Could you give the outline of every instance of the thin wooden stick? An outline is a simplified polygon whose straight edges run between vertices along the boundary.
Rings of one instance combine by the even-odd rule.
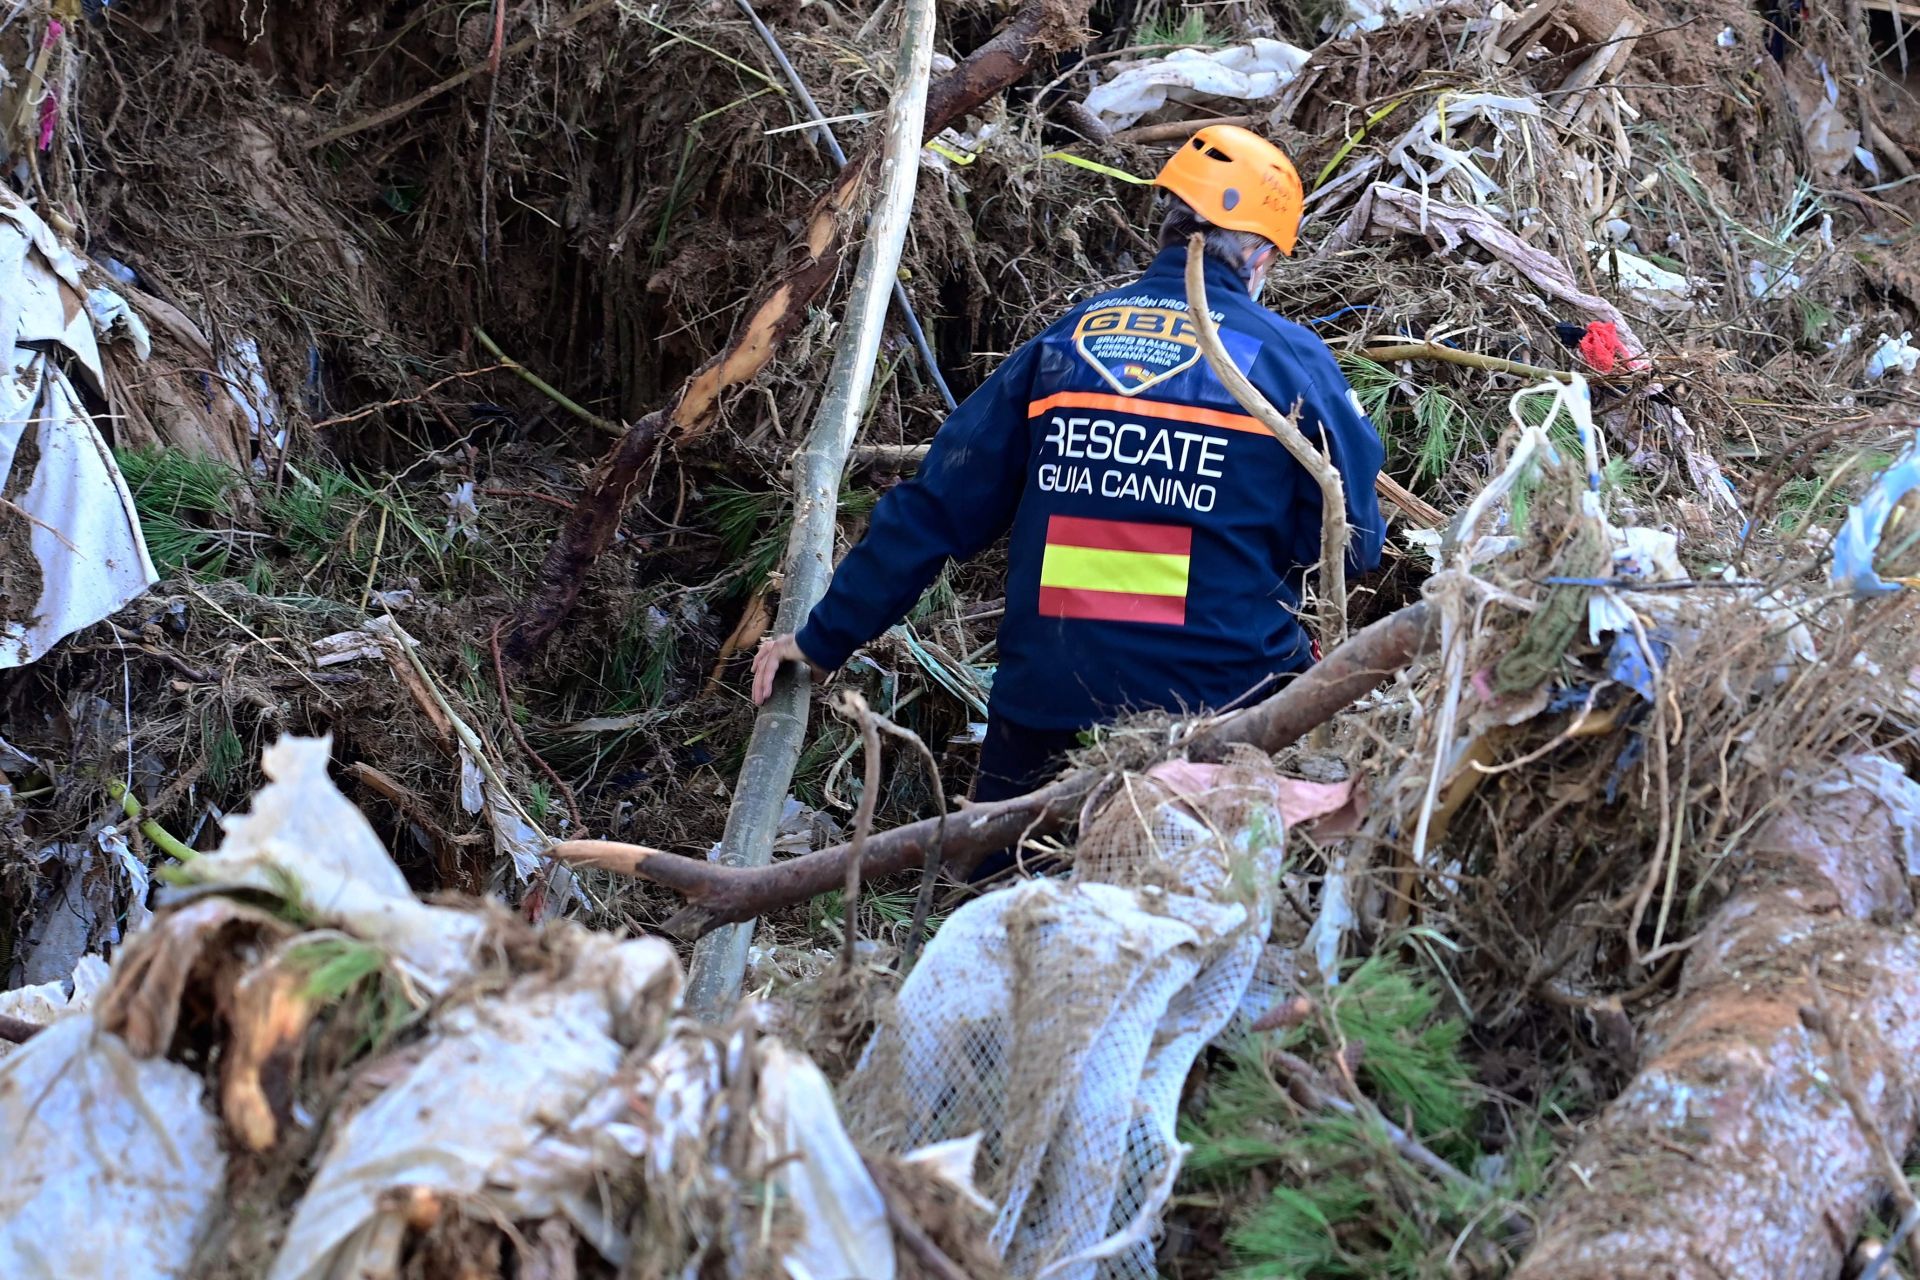
[[[1318,585],[1321,593],[1321,650],[1330,651],[1346,637],[1346,599],[1345,566],[1348,537],[1344,484],[1334,464],[1298,429],[1297,416],[1281,414],[1250,381],[1227,354],[1208,306],[1204,275],[1205,235],[1197,232],[1190,238],[1186,274],[1189,314],[1208,364],[1242,408],[1265,425],[1318,485],[1322,495],[1322,535]]]
[[[881,749],[874,714],[860,693],[843,689],[836,700],[836,709],[858,726],[864,748],[864,770],[863,789],[854,816],[853,851],[847,861],[843,906],[845,916],[842,955],[843,968],[850,974],[853,968],[858,927],[858,898],[861,880],[861,854],[871,832],[881,777]]]
[[[520,363],[508,356],[480,326],[476,325],[471,328],[476,340],[506,368],[549,398],[556,404],[600,431],[617,436],[624,435],[626,428],[591,412],[558,390]]]
[[[1360,354],[1379,363],[1420,359],[1440,361],[1496,372],[1567,382],[1572,377],[1567,371],[1529,364],[1432,343],[1412,343],[1361,348]]]
[[[584,834],[587,829],[574,792],[564,780],[532,746],[515,718],[501,652],[500,633],[505,620],[497,620],[490,636],[490,649],[502,711],[514,740],[523,752],[553,784],[564,801],[577,831]]]

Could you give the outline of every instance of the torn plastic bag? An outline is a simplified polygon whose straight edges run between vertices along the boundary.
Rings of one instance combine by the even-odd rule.
[[[781,1199],[794,1209],[799,1236],[784,1258],[792,1280],[836,1280],[840,1277],[860,1277],[864,1280],[894,1280],[895,1270],[894,1240],[883,1198],[841,1122],[830,1085],[811,1061],[768,1039],[761,1045],[754,1131],[764,1135],[766,1163],[773,1168]]]
[[[481,914],[420,903],[361,812],[338,791],[327,773],[332,738],[281,738],[262,753],[262,769],[271,782],[255,794],[249,812],[223,819],[224,837],[220,849],[181,868],[181,875],[198,885],[254,888],[296,901],[313,919],[337,925],[388,950],[400,971],[429,993],[438,994],[469,971],[486,922]]]
[[[1521,239],[1486,209],[1427,199],[1419,192],[1376,182],[1361,196],[1349,216],[1325,241],[1315,255],[1326,259],[1374,234],[1437,235],[1448,254],[1456,253],[1464,240],[1470,240],[1529,280],[1547,296],[1593,320],[1612,322],[1631,362],[1643,357],[1646,347],[1628,321],[1613,305],[1581,289],[1566,264]]]
[[[44,1027],[65,1016],[91,1009],[95,998],[106,983],[109,971],[106,962],[99,956],[89,955],[81,958],[69,980],[58,980],[21,987],[0,993],[0,1014]],[[0,1056],[4,1056],[12,1046],[0,1042]]]
[[[94,329],[96,311],[112,324],[118,312],[103,300],[90,298],[80,281],[79,264],[41,219],[14,194],[0,187],[0,669],[24,665],[42,657],[61,639],[116,612],[159,578],[147,553],[134,505],[109,448],[53,349],[63,347],[96,392],[104,385]]]
[[[1150,61],[1125,63],[1112,78],[1090,90],[1083,105],[1111,130],[1123,129],[1165,105],[1169,99],[1187,103],[1221,99],[1252,102],[1272,98],[1282,86],[1295,77],[1310,55],[1306,51],[1277,40],[1256,37],[1251,43],[1218,50],[1181,49]]]
[[[1618,247],[1589,241],[1588,250],[1595,258],[1597,272],[1612,278],[1615,284],[1640,304],[1662,312],[1685,313],[1696,309],[1698,297],[1710,291],[1710,283],[1662,267],[1642,256]]]
[[[162,1059],[136,1059],[118,1037],[97,1031],[91,1015],[61,1018],[0,1063],[0,1269],[7,1280],[73,1280],[96,1277],[114,1280],[187,1280],[194,1244],[217,1206],[225,1165],[214,1116],[204,1106],[204,1085],[196,1071]]]
[[[270,1280],[338,1280],[350,1276],[393,1274],[404,1238],[405,1208],[395,1208],[390,1193],[412,1188],[433,1192],[469,1215],[511,1221],[568,1213],[587,1240],[616,1265],[625,1258],[626,1239],[602,1211],[601,1180],[626,1159],[613,1142],[592,1140],[606,1118],[589,1110],[617,1071],[630,1043],[656,1044],[680,987],[679,967],[671,948],[656,938],[622,942],[587,935],[564,977],[524,976],[499,997],[458,1005],[442,1016],[426,1051],[405,1077],[330,1132],[330,1142],[269,1274]],[[573,1126],[584,1110],[594,1123]]]
[[[1388,148],[1387,161],[1399,167],[1424,195],[1457,174],[1462,197],[1479,206],[1500,192],[1500,185],[1479,166],[1479,159],[1500,159],[1508,131],[1507,117],[1541,115],[1541,104],[1533,98],[1480,93],[1456,96],[1445,95]],[[1475,119],[1487,121],[1491,146],[1457,148],[1448,139],[1458,140],[1469,133],[1465,126]]]
[[[1870,380],[1878,380],[1892,374],[1904,377],[1913,375],[1920,367],[1920,349],[1911,344],[1912,332],[1904,331],[1896,338],[1883,332],[1878,336],[1877,345],[1868,358],[1863,374]]]

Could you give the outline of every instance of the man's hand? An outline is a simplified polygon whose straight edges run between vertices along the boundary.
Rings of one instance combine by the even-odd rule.
[[[800,648],[794,634],[788,633],[764,639],[753,661],[752,697],[756,704],[763,704],[771,694],[775,678],[781,665],[788,662],[803,662],[810,668],[816,679],[824,679],[827,674],[811,661]]]

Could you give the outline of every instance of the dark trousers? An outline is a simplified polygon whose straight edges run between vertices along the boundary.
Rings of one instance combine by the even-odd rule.
[[[997,714],[990,716],[980,751],[979,766],[972,797],[979,804],[1016,797],[1044,786],[1062,767],[1066,753],[1079,744],[1079,730],[1050,730],[1021,725]],[[976,883],[1002,873],[1016,864],[1015,850],[1008,848],[989,855],[979,863],[969,877]]]

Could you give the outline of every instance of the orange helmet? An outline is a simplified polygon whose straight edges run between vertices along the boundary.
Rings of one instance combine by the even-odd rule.
[[[1217,125],[1201,129],[1169,159],[1153,182],[1186,202],[1199,216],[1215,226],[1254,233],[1273,242],[1281,252],[1291,255],[1302,215],[1303,193],[1300,178],[1284,151],[1252,132],[1239,126]]]

